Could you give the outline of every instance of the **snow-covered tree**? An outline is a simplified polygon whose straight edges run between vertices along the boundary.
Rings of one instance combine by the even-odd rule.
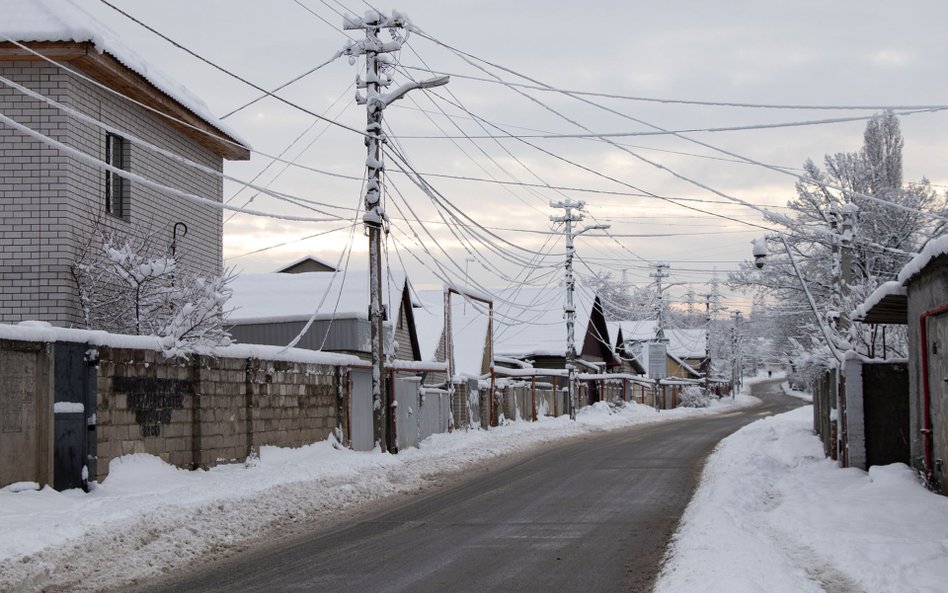
[[[603,304],[604,314],[607,320],[634,320],[651,319],[655,317],[657,300],[654,285],[639,287],[616,280],[610,271],[598,275],[590,276],[587,281],[591,287],[599,296]]]
[[[71,268],[78,288],[82,322],[86,328],[126,334],[158,336],[166,356],[173,356],[207,352],[216,346],[230,344],[230,338],[223,326],[223,311],[231,292],[228,285],[234,277],[230,270],[217,277],[207,278],[182,270],[171,253],[153,253],[149,237],[120,237],[98,231]]]
[[[804,165],[806,179],[796,182],[797,196],[788,203],[790,215],[769,214],[769,222],[785,227],[787,241],[821,313],[828,315],[827,324],[834,332],[834,341],[844,347],[851,346],[866,354],[903,355],[904,342],[891,329],[886,353],[882,353],[871,328],[836,325],[838,313],[846,314],[865,299],[878,285],[894,278],[910,257],[932,239],[946,233],[945,221],[928,215],[948,216],[948,197],[935,191],[927,179],[907,183],[903,181],[902,162],[903,141],[897,117],[889,112],[874,116],[867,124],[862,149],[857,152],[826,155],[822,169],[809,159]],[[774,347],[799,360],[807,353],[816,353],[807,359],[815,364],[829,357],[798,280],[782,247],[771,249],[765,269],[759,270],[749,261],[728,279],[731,286],[771,297],[781,312],[776,326],[782,335],[775,337]],[[835,281],[837,261],[833,253],[838,230],[832,230],[844,209],[856,210],[852,247],[851,284],[841,289]]]

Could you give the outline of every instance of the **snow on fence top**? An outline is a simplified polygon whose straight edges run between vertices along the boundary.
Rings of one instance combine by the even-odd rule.
[[[102,331],[52,327],[48,322],[34,321],[25,321],[16,325],[0,324],[0,339],[16,341],[43,342],[70,342],[115,348],[163,351],[159,338],[152,336],[144,336],[113,334]],[[279,346],[248,344],[236,344],[228,346],[212,348],[208,352],[210,356],[225,358],[251,358],[310,364],[318,364],[332,366],[365,366],[365,362],[353,355],[320,352],[295,348],[285,349]]]
[[[249,146],[236,132],[213,115],[205,103],[181,84],[173,80],[126,45],[118,34],[71,0],[0,0],[0,8],[4,18],[0,22],[0,35],[19,42],[91,42],[99,53],[107,53],[129,69],[140,75],[152,85],[209,124],[245,147]],[[0,41],[7,41],[1,37]]]
[[[903,267],[899,274],[897,279],[900,284],[905,285],[913,278],[917,275],[933,260],[940,256],[948,254],[948,234],[933,240],[917,255],[907,264]]]

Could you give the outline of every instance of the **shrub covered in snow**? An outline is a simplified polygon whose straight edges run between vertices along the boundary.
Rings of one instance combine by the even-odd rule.
[[[217,277],[206,278],[182,269],[173,253],[154,253],[148,237],[120,237],[98,232],[96,237],[80,255],[72,270],[79,292],[82,321],[86,328],[125,334],[157,336],[167,357],[206,352],[216,347],[230,345],[230,337],[223,326],[224,307],[232,292],[228,286],[234,277],[230,270]]]
[[[683,388],[680,394],[678,407],[695,408],[701,408],[708,407],[713,397],[701,387],[696,385],[690,385]]]

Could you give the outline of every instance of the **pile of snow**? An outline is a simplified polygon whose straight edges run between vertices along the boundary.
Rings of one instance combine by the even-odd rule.
[[[948,581],[948,498],[926,491],[915,472],[903,464],[870,468],[869,473],[855,468],[841,469],[824,457],[820,443],[812,433],[812,410],[809,406],[753,423],[722,441],[706,466],[699,489],[686,512],[655,593],[822,593],[829,591],[876,593],[941,592]]]
[[[465,431],[430,436],[419,446],[394,455],[353,451],[341,447],[332,439],[296,449],[262,447],[258,457],[244,464],[222,465],[207,471],[187,471],[170,466],[153,456],[138,454],[112,460],[108,479],[88,493],[77,490],[58,492],[31,484],[0,490],[0,590],[24,593],[49,589],[83,591],[107,586],[118,587],[137,579],[153,577],[208,556],[220,555],[274,530],[292,530],[297,523],[325,524],[356,507],[390,496],[428,489],[486,459],[522,452],[557,440],[635,425],[727,412],[756,403],[755,398],[741,397],[713,403],[709,408],[661,411],[633,403],[620,406],[598,403],[580,411],[576,423],[563,416],[534,422],[511,422],[497,429]]]

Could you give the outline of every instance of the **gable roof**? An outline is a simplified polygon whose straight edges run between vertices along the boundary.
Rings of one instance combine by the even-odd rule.
[[[118,34],[71,0],[0,0],[4,15],[0,23],[0,34],[23,44],[57,62],[69,62],[93,77],[118,91],[177,118],[182,110],[197,118],[198,127],[207,128],[214,136],[203,134],[169,119],[169,123],[216,153],[231,159],[245,160],[249,158],[247,143],[240,138],[236,132],[213,115],[203,101],[184,86],[162,72],[125,44]],[[35,60],[40,59],[0,37],[0,59]],[[135,88],[143,82],[173,101],[174,105],[165,104]],[[123,73],[117,65],[125,69]]]
[[[515,289],[506,289],[491,291],[495,298],[495,319],[494,323],[495,355],[518,357],[545,356],[565,357],[567,346],[567,333],[564,309],[565,303],[565,291],[562,287],[542,288],[523,287]],[[581,355],[584,350],[600,349],[606,360],[611,359],[612,347],[608,329],[595,295],[580,288],[574,294],[575,318],[574,334],[577,353]]]
[[[276,273],[305,273],[318,271],[321,272],[333,272],[337,271],[336,266],[324,260],[311,256],[306,256],[275,270]]]

